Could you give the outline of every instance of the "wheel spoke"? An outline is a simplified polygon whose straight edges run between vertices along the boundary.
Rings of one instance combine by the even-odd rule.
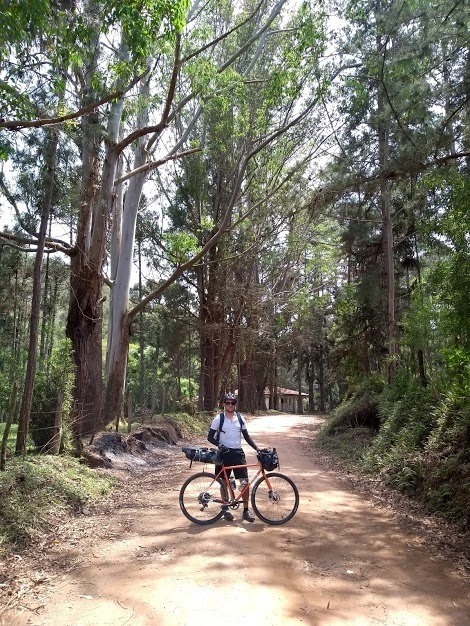
[[[269,489],[267,482],[262,478],[254,485],[252,493],[252,505],[255,512],[266,523],[275,525],[284,523],[291,519],[296,512],[298,507],[299,499],[297,488],[291,479],[281,474],[274,473],[268,475],[269,483],[272,489]]]
[[[221,499],[221,483],[214,480],[213,474],[201,473],[193,476],[188,479],[181,488],[179,500],[182,512],[192,521],[199,524],[208,524],[213,522],[221,516],[221,507],[220,503],[214,502],[214,498]],[[223,492],[225,494],[225,488],[222,484]]]

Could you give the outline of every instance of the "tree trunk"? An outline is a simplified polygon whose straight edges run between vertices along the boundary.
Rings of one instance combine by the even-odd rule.
[[[127,366],[127,354],[130,336],[130,327],[128,314],[123,314],[118,327],[114,329],[114,335],[113,340],[114,344],[117,348],[108,354],[108,370],[102,415],[102,426],[122,418],[123,413],[124,391],[124,384]]]
[[[107,217],[103,214],[99,220],[100,202],[100,148],[102,137],[99,114],[96,110],[81,118],[82,130],[82,165],[80,201],[75,253],[71,260],[70,289],[69,305],[66,328],[66,334],[72,345],[72,356],[75,366],[75,378],[72,392],[71,425],[76,453],[80,452],[82,436],[93,432],[99,420],[102,395],[102,296],[103,280],[101,272],[104,258],[104,246],[107,233],[102,231]],[[87,17],[93,37],[90,43],[90,55],[86,63],[81,99],[84,106],[98,99],[92,85],[92,78],[98,70],[99,54],[97,21],[101,18],[91,1],[87,7]]]
[[[197,270],[202,274],[198,282],[200,289],[199,319],[200,325],[200,354],[202,386],[202,408],[206,411],[213,411],[219,404],[219,396],[221,375],[220,366],[222,345],[223,311],[221,303],[217,301],[217,294],[221,294],[225,288],[225,284],[222,284],[220,278],[214,270],[217,266],[217,252],[214,248],[210,254],[210,262],[206,276],[203,268]]]
[[[314,413],[315,409],[314,389],[315,373],[314,348],[313,344],[312,344],[309,351],[307,369],[307,374],[309,402],[309,413]]]
[[[302,387],[302,351],[301,346],[299,341],[297,360],[297,383],[298,389],[297,408],[298,414],[303,414],[303,410]]]
[[[387,309],[388,364],[388,382],[392,382],[395,376],[397,352],[395,313],[395,283],[393,249],[393,228],[390,210],[389,180],[382,174],[380,192],[380,203],[382,219],[382,240]],[[386,99],[383,88],[384,81],[382,64],[378,79],[377,107],[378,125],[379,161],[381,170],[383,174],[388,168],[388,112],[385,105]],[[377,35],[377,53],[381,55],[383,48],[382,36]]]
[[[321,413],[325,413],[325,390],[324,373],[323,350],[322,344],[319,348],[319,362],[318,373],[319,395],[319,409]]]
[[[146,172],[134,176],[130,179],[122,211],[119,197],[114,206],[113,233],[112,244],[115,251],[113,258],[113,282],[109,313],[106,364],[106,386],[101,420],[103,425],[120,418],[123,413],[123,405],[128,348],[130,335],[129,296],[138,210],[143,188],[146,178]],[[148,163],[148,154],[145,136],[137,140],[134,155],[134,170]],[[148,121],[148,110],[144,105],[138,118],[138,128],[146,127]],[[117,137],[118,132],[117,125],[122,113],[122,102],[120,107],[115,113],[115,125],[112,132]],[[147,98],[149,88],[148,79],[141,81],[141,95]]]
[[[42,309],[42,317],[39,347],[39,364],[40,370],[44,370],[47,363],[46,355],[47,343],[47,325],[51,307],[48,304],[48,299],[50,302],[50,274],[49,270],[50,260],[49,254],[46,259],[46,265],[44,273],[44,291]],[[51,220],[49,217],[49,238],[51,235]]]
[[[72,343],[72,355],[75,366],[75,377],[73,389],[73,400],[71,414],[72,429],[76,446],[80,450],[80,440],[83,435],[92,433],[99,421],[102,392],[102,278],[99,270],[87,264],[85,256],[82,252],[78,252],[76,256],[72,258],[70,283],[71,293],[67,323],[66,332]]]
[[[427,380],[425,370],[425,368],[423,350],[419,349],[417,354],[418,358],[418,362],[419,376],[421,384],[423,387],[427,387]]]
[[[56,157],[59,136],[58,129],[46,130],[46,169],[43,183],[45,192],[42,201],[40,226],[33,272],[33,290],[31,303],[30,324],[30,330],[27,366],[18,426],[16,446],[16,454],[25,454],[26,446],[33,394],[36,366],[42,285],[41,284],[41,274],[47,228],[51,209],[55,175]]]

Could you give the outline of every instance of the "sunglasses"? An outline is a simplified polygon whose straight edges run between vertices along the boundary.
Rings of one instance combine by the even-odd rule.
[[[223,403],[229,405],[234,405],[235,407],[236,403],[235,401],[226,401]]]

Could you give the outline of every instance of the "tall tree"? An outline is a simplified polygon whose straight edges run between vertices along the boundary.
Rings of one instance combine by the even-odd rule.
[[[199,37],[198,23],[187,30],[181,44],[187,53],[182,59],[180,52],[180,38],[176,37],[175,54],[170,82],[165,97],[162,117],[156,125],[147,127],[137,124],[143,129],[128,136],[134,140],[152,132],[146,144],[137,147],[134,170],[121,178],[118,183],[130,178],[123,211],[122,231],[119,258],[113,289],[113,306],[111,311],[107,360],[107,378],[103,418],[106,421],[121,410],[123,385],[130,324],[141,309],[212,249],[231,225],[234,211],[241,200],[251,161],[306,117],[318,96],[311,88],[304,91],[303,99],[299,98],[301,79],[312,74],[311,67],[302,74],[287,66],[290,72],[283,85],[279,85],[278,75],[267,81],[267,92],[271,102],[261,99],[251,110],[245,101],[250,82],[247,78],[265,52],[265,40],[268,35],[273,39],[282,37],[282,51],[293,53],[285,33],[278,34],[274,24],[285,2],[281,1],[267,6],[257,3],[247,3],[247,8],[240,16],[235,13],[228,23],[213,22],[213,41],[194,39],[194,32]],[[176,267],[172,275],[153,293],[148,295],[132,310],[128,309],[131,251],[134,245],[135,222],[143,185],[148,172],[161,165],[163,161],[179,157],[178,151],[189,139],[204,109],[209,117],[222,108],[225,116],[213,121],[216,125],[225,124],[232,125],[232,136],[218,134],[216,129],[209,129],[222,157],[223,167],[214,175],[216,216],[211,218],[212,226],[196,254],[190,255]],[[173,121],[177,122],[179,135],[174,146],[163,160],[149,161],[147,155],[164,140],[163,130]],[[314,47],[321,49],[322,40],[320,26],[315,41],[307,46],[308,35],[298,25],[294,31],[297,38],[297,56],[305,54]],[[288,99],[276,116],[275,103],[287,95]],[[237,102],[237,93],[241,94],[239,115],[231,114]],[[301,18],[311,25],[312,19],[303,8]],[[145,77],[144,90],[150,89],[149,77]],[[282,54],[277,70],[287,62]],[[197,104],[192,110],[189,106],[198,96]],[[294,109],[295,98],[299,99],[299,110]],[[219,20],[218,5],[214,4],[215,13]],[[140,114],[149,115],[146,106]],[[259,118],[261,111],[265,111],[261,124]],[[123,139],[121,146],[131,143]],[[207,32],[205,23],[200,32]],[[209,401],[213,407],[214,394]],[[204,12],[200,18],[208,19]]]

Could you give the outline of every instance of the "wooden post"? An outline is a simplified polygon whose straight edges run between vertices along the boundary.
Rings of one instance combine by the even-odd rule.
[[[132,398],[131,393],[128,394],[127,411],[127,432],[129,433],[131,432],[132,420],[133,417],[132,412]]]
[[[63,395],[60,391],[58,394],[55,413],[54,420],[53,434],[50,445],[50,452],[55,455],[59,454],[62,438],[62,427],[63,405]]]

